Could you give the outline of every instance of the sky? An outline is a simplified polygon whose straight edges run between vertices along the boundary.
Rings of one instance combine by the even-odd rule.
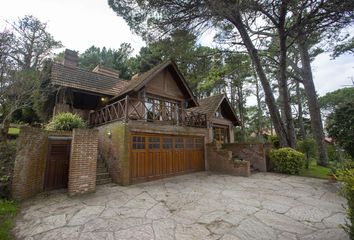
[[[0,11],[0,30],[2,31],[6,25],[6,21],[12,22],[25,15],[32,15],[38,18],[43,22],[47,22],[48,26],[48,31],[53,35],[56,40],[60,40],[66,48],[81,52],[93,45],[98,47],[119,48],[120,44],[124,42],[130,43],[134,50],[133,54],[137,54],[140,48],[145,45],[142,39],[131,32],[128,26],[122,18],[117,16],[108,6],[107,0],[2,0]],[[332,61],[328,53],[324,53],[316,57],[312,64],[314,78],[316,89],[321,96],[328,92],[347,86],[353,85],[354,79],[354,55],[344,55]],[[211,36],[205,36],[199,42],[204,43],[210,42]]]

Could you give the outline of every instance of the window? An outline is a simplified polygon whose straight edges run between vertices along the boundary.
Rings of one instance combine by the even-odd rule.
[[[215,140],[221,143],[226,143],[228,141],[227,128],[215,127],[213,127],[213,136],[214,140]]]
[[[163,149],[172,149],[173,147],[173,138],[171,137],[164,137],[163,140]]]
[[[160,137],[149,137],[149,149],[160,149]]]
[[[186,138],[186,148],[191,149],[195,148],[194,147],[194,139],[192,138]]]
[[[177,102],[168,101],[168,100],[157,99],[149,97],[147,97],[145,103],[146,108],[147,112],[146,115],[146,119],[151,120],[176,120],[177,118],[177,113],[179,105]]]
[[[176,137],[178,138],[175,138],[175,148],[178,149],[184,148],[184,139],[180,137]]]
[[[133,144],[132,148],[135,149],[145,149],[145,137],[141,136],[133,136]]]
[[[198,149],[203,149],[204,142],[203,138],[195,138],[195,148]]]

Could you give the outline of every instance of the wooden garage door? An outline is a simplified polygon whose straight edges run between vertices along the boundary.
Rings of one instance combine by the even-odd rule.
[[[204,164],[204,142],[202,137],[161,135],[139,134],[133,134],[131,140],[130,178],[132,182],[140,181],[144,181],[161,178],[168,176],[196,171],[202,171],[205,169]]]
[[[68,173],[70,157],[71,140],[49,140],[49,146],[47,158],[46,169],[44,189],[46,190],[50,190],[59,188],[63,188],[67,187],[68,179]]]

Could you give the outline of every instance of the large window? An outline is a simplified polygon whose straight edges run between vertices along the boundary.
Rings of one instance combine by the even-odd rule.
[[[133,143],[132,148],[135,149],[145,149],[145,137],[143,136],[133,136]]]
[[[145,102],[146,110],[147,110],[146,115],[146,119],[149,120],[157,120],[164,121],[173,120],[177,120],[179,104],[177,102],[173,102],[168,100],[157,99],[149,97],[147,97]]]
[[[217,127],[213,127],[213,136],[214,140],[220,143],[227,143],[228,141],[228,128]]]

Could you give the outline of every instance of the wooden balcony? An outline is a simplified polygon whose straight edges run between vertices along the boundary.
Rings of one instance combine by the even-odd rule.
[[[127,96],[127,97],[104,107],[96,111],[90,113],[89,120],[89,126],[94,127],[110,123],[116,121],[122,121],[137,120],[151,122],[162,122],[165,124],[206,128],[207,126],[207,120],[206,115],[167,104],[158,104],[149,102],[145,102],[140,100],[131,98]]]

